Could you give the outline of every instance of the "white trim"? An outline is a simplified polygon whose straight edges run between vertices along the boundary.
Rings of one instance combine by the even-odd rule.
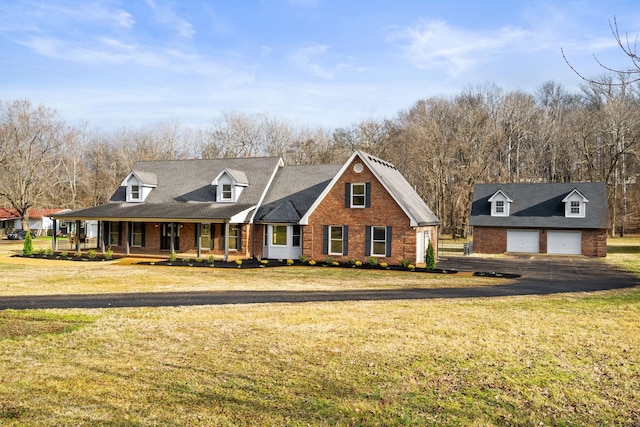
[[[284,161],[280,158],[270,178],[265,186],[265,188],[260,198],[255,207],[255,209],[248,222],[253,225],[255,217],[265,198],[267,193],[271,187],[273,181],[279,169],[284,166]]]
[[[367,204],[367,190],[366,192],[367,187],[366,183],[350,183],[350,208],[358,209],[362,209],[366,208]],[[362,186],[363,190],[363,192],[364,193],[355,195],[354,192],[354,186]],[[355,205],[354,202],[354,197],[362,197],[363,201],[362,205]]]

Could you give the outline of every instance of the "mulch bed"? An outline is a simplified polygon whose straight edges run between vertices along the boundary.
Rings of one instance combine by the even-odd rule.
[[[225,261],[217,260],[213,261],[190,259],[166,260],[153,260],[136,262],[137,265],[209,268],[226,268],[245,269],[302,266],[313,268],[345,268],[371,270],[384,270],[439,274],[457,274],[458,270],[450,269],[431,269],[416,267],[411,269],[398,265],[389,265],[385,267],[367,263],[356,265],[352,263],[341,263],[335,262],[331,263],[317,262],[313,265],[308,262],[304,262],[297,260],[262,260],[252,259],[242,260],[241,265],[234,261]],[[105,258],[102,253],[90,258],[85,252],[78,257],[74,252],[66,253],[43,254],[37,253],[29,255],[16,254],[12,257],[87,262],[103,262],[127,257],[120,255],[114,255],[110,258]],[[522,277],[520,275],[495,272],[474,272],[473,276],[484,277],[506,278],[511,279]]]

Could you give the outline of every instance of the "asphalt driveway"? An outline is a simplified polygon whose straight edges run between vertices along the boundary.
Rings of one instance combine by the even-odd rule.
[[[525,256],[489,258],[471,257],[451,257],[438,263],[438,268],[453,269],[460,271],[513,273],[522,276],[505,285],[458,288],[379,290],[313,291],[210,291],[155,293],[136,293],[24,296],[0,296],[0,309],[73,308],[150,307],[237,304],[345,301],[400,300],[446,298],[466,298],[499,297],[522,295],[540,295],[560,293],[586,292],[633,287],[640,284],[640,279],[632,274],[607,264],[600,259],[577,257]]]

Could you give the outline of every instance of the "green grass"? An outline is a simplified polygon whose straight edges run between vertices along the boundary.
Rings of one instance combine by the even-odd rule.
[[[58,325],[54,331],[15,332],[0,339],[0,425],[19,426],[97,425],[121,426],[180,425],[242,426],[247,425],[329,426],[358,425],[472,426],[543,425],[634,425],[640,418],[640,288],[604,292],[478,299],[235,305],[193,307],[15,311],[0,312],[0,324],[19,321]],[[353,269],[308,269],[296,268],[217,271],[108,264],[95,267],[82,263],[51,262],[38,272],[56,283],[74,291],[125,289],[125,282],[132,279],[135,290],[150,289],[156,293],[182,286],[188,289],[329,289],[383,286],[440,286],[439,282],[417,282],[417,274],[374,275]],[[5,282],[1,294],[23,294],[31,287],[53,293],[53,286],[35,281],[24,284],[33,268],[5,270],[1,264]],[[607,262],[638,263],[638,253],[616,253]],[[442,279],[452,283],[475,279],[448,277]]]

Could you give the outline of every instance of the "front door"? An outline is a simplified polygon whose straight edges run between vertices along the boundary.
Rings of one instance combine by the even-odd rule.
[[[180,247],[179,242],[179,228],[178,224],[174,223],[161,223],[161,238],[160,240],[161,250],[171,250],[171,238],[173,234],[173,250],[178,251]]]

